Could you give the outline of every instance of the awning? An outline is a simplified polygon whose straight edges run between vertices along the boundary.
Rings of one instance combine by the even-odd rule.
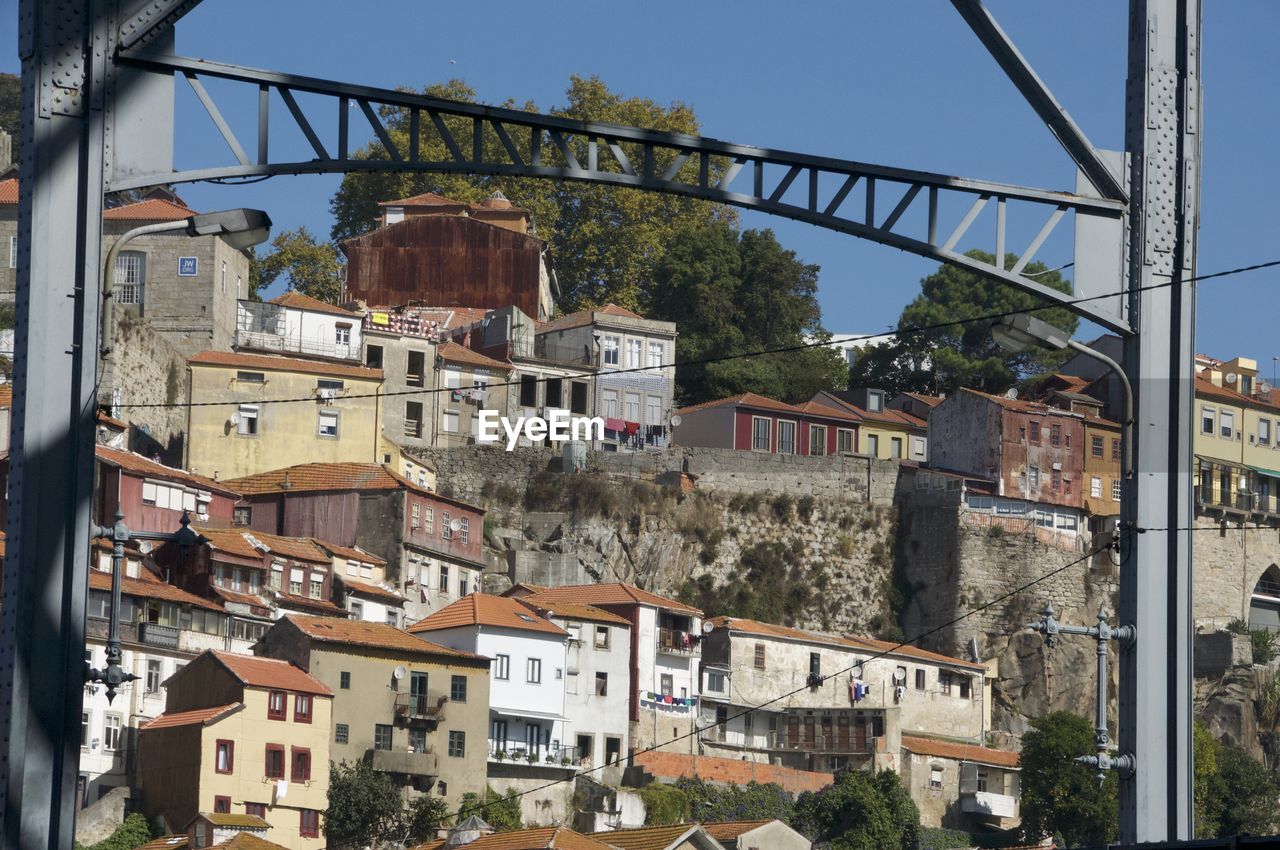
[[[1250,466],[1249,468],[1262,475],[1275,478],[1280,479],[1280,471],[1269,469],[1264,467]]]
[[[490,706],[491,713],[503,716],[517,718],[544,719],[544,720],[563,721],[567,719],[561,714],[521,709],[505,709]]]

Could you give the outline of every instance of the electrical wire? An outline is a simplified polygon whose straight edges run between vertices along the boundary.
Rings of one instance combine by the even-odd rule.
[[[955,625],[1086,561],[1094,556],[1110,549],[1119,539],[1118,534],[1112,540],[1074,560],[1064,564],[952,619],[843,668],[821,677],[823,683],[905,648]],[[751,705],[721,720],[715,720],[704,726],[695,719],[691,730],[629,754],[629,759],[658,750],[662,747],[689,738],[806,691],[812,686],[807,684],[760,703]],[[509,799],[518,799],[602,770],[611,765],[599,765],[594,767],[578,771],[571,776],[551,781],[527,790],[513,793],[494,801],[460,807],[451,817],[460,818],[502,803]]]
[[[857,335],[760,350],[707,357],[653,366],[642,366],[611,370],[607,374],[611,376],[711,364],[734,360],[789,353],[838,344],[867,341],[889,335],[899,337],[916,335],[1019,315],[1035,313],[1103,299],[1122,297],[1131,293],[1165,288],[1175,285],[1176,280],[1133,288],[1125,293],[1097,295],[1032,307],[986,314],[967,318],[899,329],[885,333]],[[248,401],[244,398],[227,400],[190,402],[123,403],[113,406],[123,409],[163,409],[239,405]],[[451,392],[458,388],[441,387],[343,395],[341,399],[348,400],[426,395]],[[1190,283],[1280,266],[1279,259],[1186,279],[1180,283]],[[256,405],[316,402],[316,395],[252,400]],[[521,386],[521,381],[487,383],[486,388]],[[535,378],[533,383],[545,383],[562,377]]]

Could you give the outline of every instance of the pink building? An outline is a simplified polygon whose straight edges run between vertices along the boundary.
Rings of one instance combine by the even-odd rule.
[[[794,406],[754,393],[746,393],[678,410],[680,425],[674,429],[677,445],[741,450],[775,454],[815,456],[858,452],[858,418],[853,414],[815,400]]]

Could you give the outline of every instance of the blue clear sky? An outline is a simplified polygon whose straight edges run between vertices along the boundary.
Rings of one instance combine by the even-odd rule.
[[[229,62],[382,86],[421,85],[460,76],[489,103],[532,100],[542,107],[561,104],[570,74],[597,75],[619,93],[693,105],[707,135],[739,142],[1051,188],[1071,188],[1075,168],[945,0],[696,3],[655,0],[645,4],[489,3],[483,5],[396,0],[373,3],[327,0],[207,0],[179,24],[179,53]],[[1274,167],[1275,141],[1280,135],[1280,69],[1271,44],[1280,24],[1280,4],[1271,0],[1234,0],[1204,4],[1205,133],[1199,267],[1202,273],[1280,257],[1280,171]],[[1117,148],[1122,144],[1127,3],[1115,0],[1032,3],[990,0],[993,12],[1097,146]],[[891,325],[933,265],[919,258],[807,225],[744,213],[746,227],[773,227],[783,243],[822,268],[820,296],[828,329],[837,332],[879,331]],[[1244,354],[1267,364],[1280,350],[1274,329],[1280,268],[1206,283],[1200,297],[1198,349],[1223,357]],[[304,225],[324,236],[330,229],[329,201],[339,177],[280,177],[252,187],[187,186],[179,190],[195,207],[262,206],[282,230]],[[194,161],[225,160],[228,154],[203,115],[182,107],[179,155]],[[1047,244],[1041,258],[1053,266],[1070,261],[1068,241]],[[16,0],[0,0],[0,31],[16,31]],[[0,70],[19,69],[12,34]],[[247,104],[222,106],[235,119],[252,116]]]

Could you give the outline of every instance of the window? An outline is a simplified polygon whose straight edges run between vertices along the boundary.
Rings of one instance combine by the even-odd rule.
[[[17,236],[10,236],[9,241],[9,245],[8,268],[16,268],[17,264]]]
[[[218,774],[229,774],[233,772],[234,766],[234,741],[230,740],[220,739],[216,741],[215,769]]]
[[[1118,437],[1111,440],[1111,457],[1112,461],[1119,462],[1121,459],[1121,441]]]
[[[915,672],[915,688],[918,690],[924,690],[926,687],[926,671],[923,669],[917,669]]]
[[[871,457],[875,458],[879,457],[879,435],[875,434],[869,434],[867,437],[867,454]]]
[[[1036,466],[1030,466],[1028,472],[1028,480],[1030,489],[1034,490],[1040,488],[1040,469]]]
[[[416,502],[411,504],[411,528],[416,529],[420,528],[421,524],[421,504]]]
[[[607,672],[597,672],[595,675],[595,694],[598,696],[607,696],[608,678]]]
[[[265,777],[269,779],[285,779],[285,754],[283,745],[267,744],[265,749],[264,772]]]
[[[765,669],[765,665],[766,651],[765,644],[761,643],[756,643],[754,647],[754,668],[761,670]]]
[[[579,414],[587,414],[588,392],[588,388],[586,382],[575,381],[571,383],[570,394],[570,402],[571,412]]]
[[[1220,436],[1227,439],[1231,439],[1234,434],[1234,412],[1223,410],[1219,416]]]
[[[662,425],[662,399],[655,396],[646,396],[645,403],[645,424],[652,425]]]
[[[387,610],[385,616],[385,623],[393,627],[398,627],[399,623],[397,612],[393,610]]]
[[[261,372],[243,371],[237,371],[236,382],[265,384],[265,374]]]
[[[350,344],[351,334],[351,325],[346,323],[337,323],[335,326],[335,343],[340,346],[346,346]]]
[[[942,788],[943,768],[931,765],[930,770],[930,787],[939,789]]]
[[[1060,424],[1052,424],[1050,431],[1050,445],[1054,447],[1060,446],[1062,442],[1062,430]]]
[[[952,691],[952,673],[943,671],[939,673],[939,680],[940,692],[944,695],[950,695]]]
[[[383,365],[384,349],[382,345],[366,345],[365,362],[366,367],[381,369]]]
[[[594,646],[598,649],[604,649],[606,650],[610,648],[610,631],[609,627],[596,625],[595,629]]]
[[[795,436],[796,430],[796,426],[794,422],[784,421],[778,421],[777,425],[778,435],[778,441],[777,452],[780,454],[795,454],[797,449]],[[759,420],[764,421],[767,425],[767,420]]]
[[[451,701],[463,703],[467,702],[467,677],[464,675],[452,675],[451,680],[450,697]]]
[[[459,389],[462,383],[461,376],[461,368],[458,366],[447,365],[444,369],[444,388]]]
[[[392,726],[388,724],[375,724],[374,745],[374,750],[391,750],[392,746]]]
[[[1040,431],[1040,423],[1037,421],[1029,421],[1029,441],[1033,444],[1038,444],[1041,442]]]
[[[809,676],[821,676],[821,658],[820,653],[814,652],[809,653]]]
[[[874,390],[868,391],[868,411],[873,412],[879,412],[883,410],[884,404],[884,395],[882,391]]]
[[[449,590],[449,585],[450,573],[448,565],[440,565],[439,580],[439,585],[438,585],[440,592],[448,594]]]
[[[325,410],[318,411],[317,429],[317,433],[319,437],[338,438],[338,431],[339,415],[337,411]]]
[[[1112,499],[1117,502],[1121,501],[1122,495],[1122,484],[1120,480],[1113,480],[1112,485]]]
[[[465,757],[465,731],[450,730],[448,737],[448,756],[460,758]]]
[[[459,433],[459,412],[446,410],[442,415],[442,428],[445,433]]]
[[[842,454],[847,453],[852,453],[854,450],[854,431],[850,429],[837,429],[837,452]]]
[[[1061,471],[1057,469],[1053,469],[1051,472],[1051,490],[1057,492],[1061,489],[1062,483],[1062,478]]]
[[[660,342],[651,342],[648,343],[648,366],[654,368],[662,366],[663,360],[663,344]]]
[[[87,747],[89,742],[89,732],[90,716],[89,712],[82,712],[81,731],[81,738],[80,743],[81,747]]]
[[[431,536],[434,532],[434,509],[428,506],[425,511],[425,533]]]
[[[299,833],[301,837],[318,837],[320,833],[320,811],[304,809],[300,811],[300,820]]]
[[[413,752],[418,753],[426,752],[427,746],[426,728],[418,727],[413,727],[409,729],[409,745]]]
[[[453,538],[454,532],[451,526],[451,514],[448,512],[442,512],[441,539],[449,540]]]
[[[673,674],[660,674],[660,691],[663,696],[674,696]]]
[[[411,350],[407,352],[406,377],[406,384],[411,387],[424,387],[425,365],[425,353],[421,351],[415,351]]]
[[[244,804],[245,808],[245,814],[247,815],[265,818],[266,812],[266,804],[260,803],[247,802]]]
[[[602,345],[603,353],[603,361],[605,365],[611,365],[615,366],[619,364],[619,338],[616,336],[609,336],[607,335],[603,337]]]
[[[295,697],[295,708],[294,721],[301,723],[310,723],[312,720],[312,699],[311,695],[303,694],[297,694]]]
[[[1215,407],[1202,407],[1201,414],[1201,433],[1208,435],[1213,435],[1215,431],[1216,413]]]
[[[1270,440],[1271,422],[1267,419],[1259,419],[1258,426],[1257,440],[1260,445],[1270,445]]]
[[[826,426],[810,425],[809,430],[809,455],[814,456],[826,455],[826,437],[827,431]]]
[[[709,670],[707,676],[707,691],[714,693],[725,693],[725,674],[719,671]]]
[[[349,600],[349,610],[355,620],[359,621],[363,621],[363,603],[358,600]]]
[[[961,677],[959,681],[959,696],[963,699],[970,699],[970,692],[971,684],[969,678],[965,677]]]
[[[103,750],[112,751],[119,749],[121,744],[121,738],[122,720],[120,715],[112,714],[105,714],[103,728]]]
[[[144,300],[144,289],[146,273],[146,253],[135,251],[123,251],[117,256],[113,279],[113,296],[118,304],[133,305],[141,305]]]
[[[292,762],[291,781],[296,782],[302,782],[309,781],[311,777],[311,754],[309,749],[295,747],[291,749]]]
[[[607,418],[618,418],[620,413],[618,393],[616,390],[606,390],[601,391],[601,414]]]
[[[510,659],[509,655],[501,654],[496,654],[493,664],[493,668],[494,678],[498,680],[509,680],[509,669]]]
[[[1102,458],[1104,455],[1104,437],[1095,435],[1090,437],[1090,444],[1091,456],[1095,458]]]
[[[229,814],[231,810],[231,798],[228,796],[223,796],[219,795],[214,797],[214,813]]]
[[[256,436],[259,432],[259,405],[243,404],[238,406],[236,424],[237,434],[243,436]]]
[[[640,413],[640,395],[628,392],[624,394],[624,417],[625,421],[630,422],[639,423],[641,418]]]
[[[286,719],[286,702],[287,696],[284,691],[276,691],[274,690],[269,692],[268,699],[268,719],[281,720]]]
[[[460,520],[461,526],[459,530],[459,539],[461,544],[465,546],[469,544],[469,518],[463,517]]]
[[[527,660],[527,670],[526,681],[529,683],[541,683],[541,659],[531,658]]]
[[[752,450],[767,452],[771,450],[771,424],[769,419],[761,417],[752,417]]]
[[[335,735],[334,737],[335,743],[342,744],[347,744],[349,740],[349,725],[344,723],[335,724]]]
[[[631,339],[627,341],[628,360],[627,365],[630,368],[637,368],[641,367],[641,340]]]
[[[233,525],[238,526],[248,526],[251,522],[252,513],[251,512],[251,507],[247,506],[238,506],[233,509]]]
[[[519,404],[523,407],[537,407],[537,393],[538,385],[536,376],[528,374],[521,374],[519,377]]]
[[[899,437],[892,437],[890,440],[890,444],[891,448],[890,453],[891,458],[902,458],[902,439]]]
[[[1102,498],[1102,478],[1097,476],[1092,476],[1090,484],[1090,498]]]
[[[147,694],[155,694],[160,691],[162,675],[162,664],[160,660],[152,659],[148,659],[146,665],[145,689]]]

